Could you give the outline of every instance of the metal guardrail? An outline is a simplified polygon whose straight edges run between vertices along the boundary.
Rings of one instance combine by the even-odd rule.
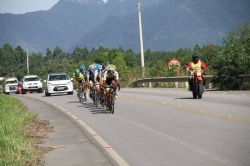
[[[189,76],[182,76],[180,77],[162,77],[150,78],[146,78],[135,81],[132,84],[146,83],[151,82],[187,82]],[[250,82],[250,75],[245,75],[247,76],[238,76],[243,79],[243,82]],[[214,76],[210,75],[206,75],[206,79],[209,83]]]

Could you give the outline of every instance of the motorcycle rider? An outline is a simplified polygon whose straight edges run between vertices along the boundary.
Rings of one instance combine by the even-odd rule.
[[[188,79],[189,87],[189,89],[187,90],[191,91],[192,82],[191,79],[193,74],[193,70],[196,69],[200,69],[209,70],[209,69],[206,64],[200,61],[199,55],[198,53],[194,53],[192,56],[192,60],[186,65],[186,70],[188,70],[186,71],[191,70],[191,74]],[[204,75],[203,76],[204,80],[203,85],[204,87],[206,83],[206,79]]]

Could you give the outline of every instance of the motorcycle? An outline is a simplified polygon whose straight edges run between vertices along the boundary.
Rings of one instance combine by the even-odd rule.
[[[193,98],[195,98],[196,99],[198,95],[199,100],[200,99],[202,98],[202,95],[204,91],[203,82],[204,84],[204,76],[201,69],[195,69],[191,79],[192,84],[191,86],[191,90],[193,94]]]

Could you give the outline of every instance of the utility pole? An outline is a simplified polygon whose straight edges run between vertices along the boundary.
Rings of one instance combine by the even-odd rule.
[[[29,60],[28,49],[27,52],[27,75],[29,75]]]
[[[139,25],[140,39],[140,45],[141,55],[141,59],[142,73],[142,78],[144,78],[144,69],[145,71],[144,66],[144,56],[143,41],[142,32],[141,17],[140,2],[139,0],[138,1],[138,6],[137,4],[138,8],[138,12],[139,20]]]

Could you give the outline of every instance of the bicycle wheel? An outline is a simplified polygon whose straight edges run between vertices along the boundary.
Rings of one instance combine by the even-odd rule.
[[[114,114],[114,104],[115,102],[114,97],[114,93],[112,93],[111,98],[111,104],[112,106],[111,113]]]
[[[82,102],[82,90],[81,86],[79,86],[78,91],[79,102]]]
[[[99,95],[95,94],[95,105],[97,108],[99,101]]]
[[[92,94],[92,98],[94,106],[97,104],[95,103],[96,101],[96,93],[95,89],[93,89]]]
[[[100,92],[99,99],[99,101],[102,108],[104,103],[103,100],[103,96],[102,92]]]
[[[112,113],[113,115],[114,111],[114,96],[113,92],[114,91],[110,92],[109,97],[109,107],[110,113]]]
[[[83,95],[84,95],[84,101],[87,102],[87,95],[85,91]]]

